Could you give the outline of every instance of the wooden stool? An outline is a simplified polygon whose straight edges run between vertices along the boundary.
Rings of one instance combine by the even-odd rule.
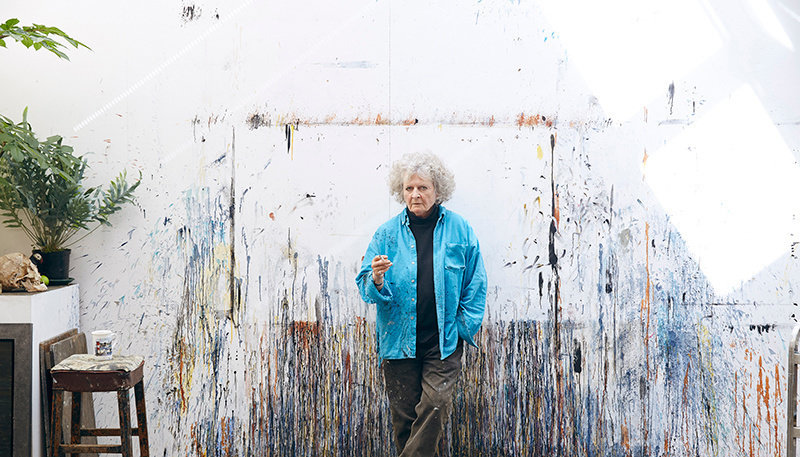
[[[50,369],[53,381],[52,426],[53,457],[59,457],[67,453],[118,453],[128,457],[132,457],[131,435],[138,436],[141,457],[149,457],[149,450],[143,379],[143,356],[115,356],[107,361],[88,354],[74,354]],[[82,429],[80,424],[81,410],[81,392],[112,392],[117,391],[120,428],[111,429],[107,428]],[[62,443],[62,424],[63,396],[64,392],[72,392],[71,444]],[[81,436],[121,436],[121,445],[80,444]],[[131,428],[129,391],[133,386],[136,402],[137,428]]]

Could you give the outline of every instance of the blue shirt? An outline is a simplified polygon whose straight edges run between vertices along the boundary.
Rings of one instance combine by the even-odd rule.
[[[416,354],[416,321],[417,275],[415,239],[410,228],[407,213],[403,211],[379,227],[368,246],[356,281],[364,301],[377,305],[377,334],[379,354],[382,359],[395,359],[414,358]],[[470,225],[460,216],[440,205],[440,213],[433,235],[434,288],[441,358],[444,359],[455,351],[459,338],[476,347],[473,337],[478,332],[484,316],[486,293],[486,275],[478,241]],[[371,264],[373,258],[378,255],[386,255],[392,264],[385,274],[383,288],[379,291],[373,282]]]

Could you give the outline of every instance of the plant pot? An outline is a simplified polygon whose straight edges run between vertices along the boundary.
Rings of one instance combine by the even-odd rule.
[[[49,252],[43,252],[39,250],[33,250],[33,254],[37,254],[41,255],[41,262],[38,262],[32,255],[31,260],[36,264],[40,274],[47,276],[50,280],[65,280],[69,278],[69,259],[71,251],[69,248],[61,251]]]

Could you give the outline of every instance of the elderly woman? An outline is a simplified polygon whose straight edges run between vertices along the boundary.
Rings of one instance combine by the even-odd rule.
[[[363,300],[377,305],[377,335],[397,451],[400,456],[418,456],[435,455],[444,425],[449,417],[454,386],[461,373],[462,340],[474,346],[473,338],[479,329],[484,315],[486,291],[486,276],[477,238],[464,218],[440,205],[450,198],[455,187],[453,175],[435,155],[428,153],[406,154],[392,166],[389,179],[390,191],[407,208],[378,228],[369,244],[356,280]]]

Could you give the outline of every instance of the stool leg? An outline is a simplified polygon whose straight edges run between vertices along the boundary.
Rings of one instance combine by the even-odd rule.
[[[74,392],[72,393],[71,430],[71,444],[80,444],[81,440],[80,436],[81,422],[81,410],[82,404],[81,402],[82,396],[80,392]]]
[[[119,416],[121,440],[121,452],[124,457],[132,457],[131,447],[130,443],[131,437],[130,409],[129,390],[117,390],[119,412]]]
[[[149,457],[149,442],[147,424],[147,419],[145,397],[144,392],[143,381],[139,381],[134,387],[137,415],[137,423],[140,452],[140,457]]]
[[[63,391],[59,390],[53,390],[53,396],[51,422],[51,430],[52,434],[51,438],[52,454],[55,457],[59,457],[62,455],[60,447],[62,431],[63,399]]]

